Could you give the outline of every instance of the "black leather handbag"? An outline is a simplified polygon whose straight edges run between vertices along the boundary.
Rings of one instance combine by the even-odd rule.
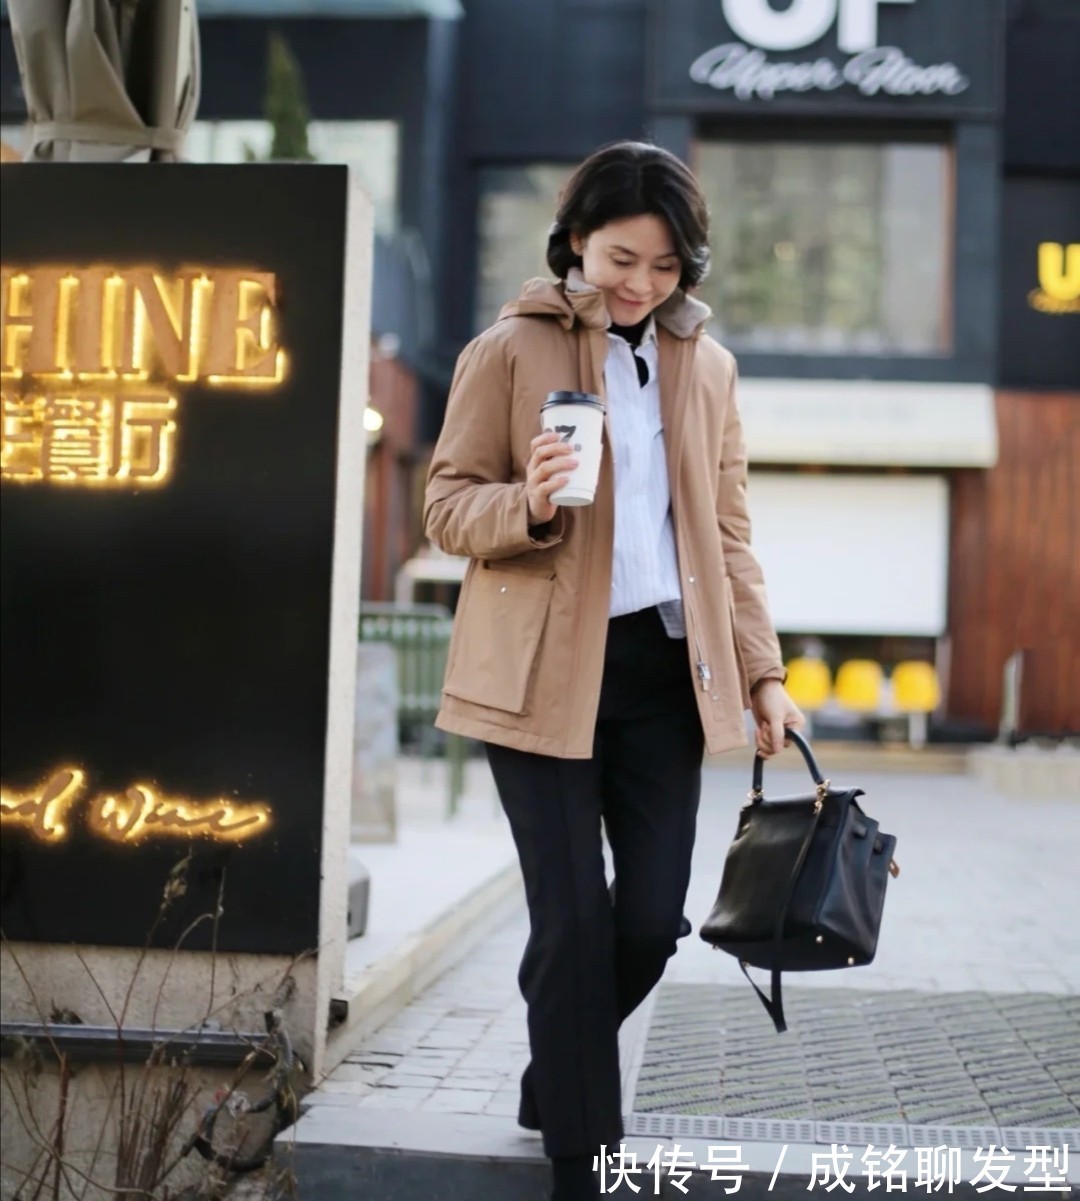
[[[781,972],[822,970],[868,964],[875,956],[888,876],[900,873],[893,856],[897,839],[882,832],[856,801],[864,792],[858,788],[836,789],[823,777],[808,743],[791,729],[787,737],[800,750],[816,786],[812,794],[766,801],[763,790],[763,758],[755,756],[749,804],[741,810],[736,834],[727,854],[718,897],[699,934],[707,943],[736,957],[780,1033],[786,1030],[781,987]],[[771,971],[771,997],[767,997],[748,975],[748,965]]]

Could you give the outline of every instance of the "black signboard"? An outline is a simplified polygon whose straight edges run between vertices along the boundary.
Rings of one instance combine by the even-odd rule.
[[[1029,1],[1020,7],[1008,26],[1005,75],[1005,109],[1003,127],[1003,152],[1006,169],[1039,173],[1080,172],[1080,140],[1076,128],[1080,102],[1080,6],[1073,0],[1062,0],[1057,10],[1039,11],[1050,7],[1044,2],[1038,8]]]
[[[976,0],[960,5],[950,0],[733,0],[652,0],[649,100],[654,112],[732,112],[907,117],[993,116],[999,105],[1004,11],[1003,0]]]
[[[341,167],[43,164],[2,168],[3,363],[2,630],[3,933],[11,939],[140,946],[150,933],[171,870],[184,879],[151,940],[166,947],[222,897],[220,923],[202,920],[186,935],[185,947],[291,954],[316,946],[318,929],[339,385],[342,359],[347,172]]]
[[[1006,179],[1004,187],[1002,231],[1002,271],[999,377],[1004,385],[1021,387],[1080,389],[1080,179],[1019,177]]]

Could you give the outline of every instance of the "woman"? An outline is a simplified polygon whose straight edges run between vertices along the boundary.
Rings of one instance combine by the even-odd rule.
[[[527,1005],[532,1060],[523,1077],[519,1123],[540,1132],[553,1163],[554,1201],[599,1197],[592,1158],[622,1138],[618,1027],[659,980],[681,932],[705,750],[717,753],[745,744],[744,707],[753,709],[760,752],[773,755],[802,717],[786,693],[779,646],[768,614],[761,572],[751,552],[745,499],[746,459],[735,397],[733,357],[702,331],[711,311],[688,294],[708,269],[707,210],[697,182],[677,157],[650,145],[624,141],[598,150],[578,168],[566,189],[548,242],[547,261],[559,282],[534,280],[460,356],[428,481],[425,517],[427,534],[443,551],[471,558],[455,621],[438,727],[483,740],[521,861],[532,928],[518,977]],[[592,392],[606,401],[604,451],[595,503],[585,508],[561,509],[551,499],[576,463],[570,446],[540,429],[540,405],[556,388]],[[615,887],[606,887],[600,829],[611,847]]]

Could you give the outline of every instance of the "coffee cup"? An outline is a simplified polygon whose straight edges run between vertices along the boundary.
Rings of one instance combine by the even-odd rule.
[[[541,407],[542,426],[545,431],[554,431],[565,444],[569,445],[578,464],[569,474],[568,482],[551,495],[551,503],[563,506],[584,506],[593,503],[599,476],[605,406],[598,396],[580,391],[559,390],[549,393]]]

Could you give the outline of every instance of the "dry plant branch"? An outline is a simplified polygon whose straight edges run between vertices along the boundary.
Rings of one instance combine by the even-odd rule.
[[[271,1146],[243,1157],[254,1134],[243,1126],[243,1115],[277,1109],[270,1138],[296,1116],[297,1106],[291,1076],[293,1057],[280,1008],[295,989],[295,969],[310,953],[295,956],[285,969],[268,973],[247,990],[250,997],[277,982],[267,1016],[267,1036],[252,1041],[243,1059],[200,1119],[196,1110],[202,1083],[185,1053],[170,1052],[171,1039],[202,1030],[213,1017],[238,1001],[235,995],[219,1002],[216,996],[218,933],[225,897],[225,872],[220,874],[213,912],[198,915],[172,944],[153,998],[151,1029],[156,1029],[161,1003],[179,953],[199,924],[212,923],[209,988],[202,1016],[183,1030],[157,1040],[143,1062],[132,1067],[124,1027],[138,984],[168,909],[187,890],[187,872],[193,858],[190,852],[170,870],[154,920],[132,966],[121,1004],[116,1008],[84,955],[76,948],[76,956],[116,1029],[115,1056],[106,1055],[98,1068],[113,1075],[95,1142],[80,1149],[71,1136],[71,1120],[79,1103],[88,1103],[71,1084],[77,1076],[53,1032],[57,1010],[48,1013],[17,950],[1,936],[41,1026],[43,1041],[58,1072],[56,1110],[50,1123],[42,1123],[34,1094],[45,1068],[38,1048],[29,1042],[22,1060],[15,1059],[3,1078],[14,1113],[35,1155],[30,1166],[17,1169],[5,1158],[3,1168],[23,1175],[14,1201],[85,1201],[93,1195],[127,1201],[179,1201],[177,1177],[186,1156],[197,1146],[208,1117],[225,1109],[237,1120],[227,1146],[211,1147],[197,1179],[182,1196],[216,1201],[229,1193],[231,1173],[264,1165]],[[268,1050],[277,1052],[273,1094],[254,1105],[239,1090],[260,1056]],[[264,1196],[270,1196],[287,1176],[267,1172]],[[190,1120],[196,1132],[185,1140],[184,1127]]]

